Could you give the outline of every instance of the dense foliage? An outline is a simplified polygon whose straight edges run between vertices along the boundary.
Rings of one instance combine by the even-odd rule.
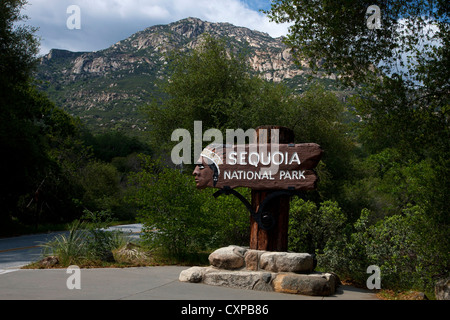
[[[307,60],[314,69],[321,67],[338,74],[347,82],[359,84],[367,81],[367,76],[375,72],[379,75],[383,73],[399,73],[402,69],[412,80],[420,78],[418,71],[432,60],[446,70],[445,63],[446,59],[436,44],[448,42],[449,20],[449,8],[446,0],[422,1],[407,0],[403,1],[382,0],[377,2],[360,0],[313,1],[309,0],[275,0],[268,14],[276,22],[293,22],[286,40],[287,44],[293,49],[299,60]],[[373,12],[368,8],[376,4],[380,10],[380,27],[376,29],[368,28],[368,21]],[[439,68],[440,81],[449,81],[445,76],[449,72]]]
[[[169,256],[182,260],[188,256],[200,252],[227,245],[231,243],[245,245],[248,240],[248,216],[243,205],[237,199],[224,197],[214,200],[212,189],[200,192],[196,189],[194,180],[188,175],[153,161],[147,157],[143,157],[143,170],[132,176],[131,180],[135,190],[130,193],[129,200],[138,207],[138,214],[145,227],[145,239],[152,249],[156,249]],[[248,191],[243,190],[248,195]]]
[[[39,43],[34,35],[35,29],[26,26],[22,23],[26,18],[19,13],[26,2],[18,0],[10,0],[1,2],[0,24],[0,134],[2,182],[0,186],[0,200],[2,207],[0,214],[0,236],[14,234],[23,226],[31,225],[35,228],[44,223],[66,223],[80,217],[85,209],[96,211],[114,211],[116,218],[129,218],[133,216],[133,212],[121,199],[125,184],[125,174],[136,169],[135,153],[150,153],[148,147],[143,143],[119,133],[94,136],[85,130],[79,120],[74,118],[53,103],[42,93],[37,90],[32,73],[37,62],[36,54]]]
[[[449,251],[450,217],[446,199],[449,192],[449,70],[448,66],[449,34],[449,9],[446,1],[381,1],[377,3],[381,9],[382,27],[371,31],[366,25],[366,10],[372,3],[361,1],[327,1],[277,0],[268,14],[277,22],[293,21],[286,43],[293,48],[299,58],[308,60],[314,68],[321,59],[321,67],[340,76],[346,85],[352,85],[355,93],[348,103],[359,119],[352,130],[358,149],[351,162],[353,171],[345,183],[343,197],[337,200],[347,216],[338,238],[329,236],[327,242],[313,248],[320,253],[322,266],[363,282],[367,277],[365,270],[370,265],[379,265],[382,271],[382,285],[389,287],[415,287],[432,292],[434,284],[438,279],[448,277],[450,260]],[[301,204],[298,214],[294,214],[291,221],[300,234],[304,233],[305,226],[296,226],[311,218],[320,221],[312,204]],[[309,213],[298,222],[295,216],[305,211]]]
[[[31,75],[36,59],[38,43],[33,35],[34,29],[14,24],[24,19],[20,14],[20,10],[25,1],[2,1],[1,7],[0,36],[0,143],[2,150],[2,155],[0,165],[2,169],[2,180],[0,192],[0,199],[2,206],[0,217],[0,228],[5,229],[13,217],[20,218],[27,222],[37,222],[38,216],[44,207],[40,191],[46,183],[52,191],[52,195],[59,198],[61,189],[65,187],[65,181],[58,177],[60,170],[58,158],[66,149],[66,143],[75,135],[76,127],[75,121],[61,110],[57,108],[42,94],[38,92],[33,85]],[[45,208],[50,207],[54,211],[62,210],[63,206],[52,198],[52,204],[46,203]],[[71,217],[71,210],[65,211],[66,218]]]

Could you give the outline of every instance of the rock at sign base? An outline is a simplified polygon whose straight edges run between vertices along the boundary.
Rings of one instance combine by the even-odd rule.
[[[230,246],[214,251],[209,257],[211,267],[195,267],[182,271],[179,277],[180,282],[203,283],[208,285],[229,287],[241,289],[318,296],[328,296],[334,294],[336,289],[340,284],[339,278],[334,273],[313,273],[314,265],[313,255],[305,253],[275,252],[248,249],[237,246]]]
[[[272,274],[267,272],[249,271],[241,271],[219,270],[211,270],[205,273],[203,283],[208,285],[219,286],[249,290],[253,290],[270,292],[274,290],[271,285],[271,281],[273,276]]]
[[[282,272],[305,273],[311,273],[314,267],[314,263],[312,255],[305,253],[297,253],[275,252],[265,252],[260,257],[260,268],[268,271],[275,272]]]
[[[245,263],[244,256],[246,250],[240,247],[234,246],[230,246],[223,248],[219,249],[212,253],[209,257],[209,261],[212,266],[222,269],[231,270],[238,269],[244,266]]]
[[[185,270],[181,272],[179,277],[179,281],[183,282],[187,282],[196,283],[202,282],[204,273],[205,273],[206,269],[201,267],[192,267],[192,268]]]
[[[307,275],[303,274],[294,274],[290,273],[288,274],[280,274],[273,280],[274,291],[282,293],[299,294],[313,296],[328,296],[334,294],[338,281],[333,274],[329,273],[323,274],[311,274]]]

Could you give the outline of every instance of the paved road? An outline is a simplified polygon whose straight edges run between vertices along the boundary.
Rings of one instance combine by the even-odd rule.
[[[11,238],[4,238],[0,239],[0,269],[17,268],[39,260],[42,255],[42,249],[41,245],[52,240],[56,236],[60,234],[64,234],[64,231],[59,233],[43,234],[22,236]]]
[[[68,290],[67,281],[72,274],[68,274],[65,269],[53,270],[24,270],[19,267],[38,260],[42,257],[42,249],[39,245],[49,241],[61,233],[46,234],[34,235],[5,239],[0,239],[0,300],[144,300],[194,300],[198,301],[223,300],[282,300],[286,301],[297,300],[377,300],[376,296],[372,292],[342,285],[334,295],[329,297],[311,297],[285,294],[243,290],[210,286],[202,284],[183,283],[178,281],[179,274],[190,267],[171,266],[121,269],[81,269],[81,290]],[[139,224],[114,227],[136,237],[142,228]]]
[[[121,269],[84,269],[80,271],[80,279],[81,289],[68,290],[67,281],[73,275],[65,270],[8,270],[8,272],[0,273],[0,300],[135,300],[190,300],[194,301],[219,300],[257,300],[261,301],[274,300],[295,301],[302,300],[376,300],[376,296],[372,292],[342,285],[335,294],[329,297],[316,297],[246,290],[180,282],[178,279],[181,272],[190,267],[170,266],[162,267],[129,268]]]
[[[69,232],[54,232],[54,233],[30,235],[11,238],[6,238],[0,239],[0,270],[4,270],[14,268],[19,268],[32,262],[39,261],[42,257],[42,249],[41,245],[52,240],[57,236],[63,234],[67,235]],[[131,224],[129,225],[124,225],[109,228],[112,230],[119,230],[129,234],[130,237],[138,237],[138,234],[141,232],[142,224]]]

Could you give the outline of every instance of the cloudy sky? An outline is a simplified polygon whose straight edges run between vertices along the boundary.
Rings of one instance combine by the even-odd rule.
[[[94,51],[107,48],[117,42],[126,38],[135,33],[153,25],[170,23],[189,17],[196,17],[206,21],[215,22],[228,22],[233,24],[268,33],[272,36],[276,37],[287,34],[288,26],[272,23],[259,9],[270,9],[271,0],[28,0],[28,4],[23,12],[29,17],[28,24],[39,28],[37,34],[41,39],[41,54],[47,54],[51,48],[64,49],[74,51]],[[66,22],[73,17],[73,11],[66,10],[73,5],[78,6],[80,10],[80,23],[81,29],[69,29]]]

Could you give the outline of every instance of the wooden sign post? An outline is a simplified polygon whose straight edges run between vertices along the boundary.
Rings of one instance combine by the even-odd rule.
[[[274,228],[270,230],[262,230],[253,217],[250,217],[250,249],[259,250],[285,252],[288,248],[288,228],[289,220],[290,200],[290,196],[284,196],[274,199],[269,205],[267,211],[263,213],[263,220],[265,215],[271,215],[276,220],[276,224]],[[279,135],[278,139],[280,143],[290,144],[294,142],[294,135],[293,131],[285,127],[265,126],[256,129],[256,143],[270,143],[274,137],[271,136],[272,129],[278,129]],[[271,191],[261,191],[252,189],[251,194],[251,201],[254,211],[257,212],[260,206]]]
[[[301,191],[312,190],[316,188],[317,176],[313,170],[317,165],[322,156],[322,150],[319,145],[311,143],[303,144],[294,144],[294,136],[293,131],[285,127],[273,126],[264,126],[256,129],[255,143],[247,145],[211,145],[204,149],[193,173],[198,189],[210,187],[220,189],[215,196],[233,194],[239,198],[247,207],[252,214],[250,219],[251,225],[250,248],[258,250],[273,251],[287,251],[288,241],[288,229],[290,202],[291,197]],[[251,188],[251,203],[234,190],[238,187],[246,187]]]

